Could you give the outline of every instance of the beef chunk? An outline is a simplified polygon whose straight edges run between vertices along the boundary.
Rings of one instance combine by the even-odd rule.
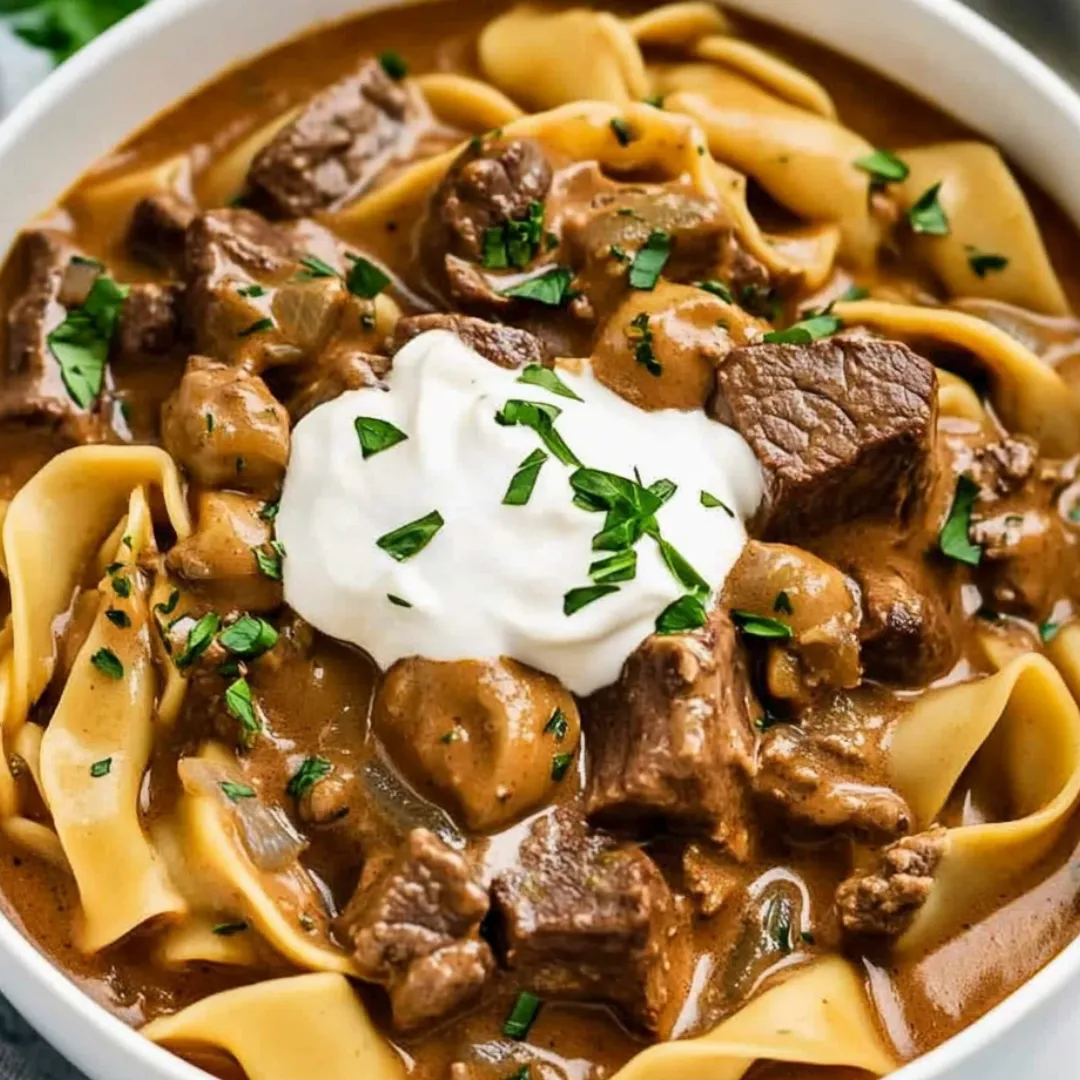
[[[278,216],[296,218],[341,205],[358,195],[374,181],[382,169],[394,159],[404,157],[414,144],[416,131],[426,123],[428,114],[422,98],[415,90],[391,79],[377,60],[368,60],[354,73],[318,94],[255,158],[247,179],[257,202],[264,203]]]
[[[675,828],[703,832],[738,853],[744,853],[748,843],[746,780],[751,771],[752,736],[748,712],[749,691],[740,647],[728,616],[718,609],[706,627],[692,633],[650,637],[628,658],[618,681],[582,702],[590,754],[587,806],[590,821],[618,827],[664,822]]]
[[[764,344],[733,350],[719,370],[714,415],[744,435],[764,470],[766,494],[756,527],[767,538],[796,540],[867,514],[904,516],[928,484],[937,411],[936,376],[932,365],[900,343],[868,339],[833,338],[804,345]]]
[[[183,292],[180,286],[148,283],[133,285],[121,313],[116,348],[120,358],[132,359],[149,355],[162,355],[170,353],[181,341],[180,310]]]
[[[905,800],[887,785],[884,746],[891,729],[887,710],[877,711],[871,701],[856,705],[848,696],[838,695],[820,708],[803,715],[801,725],[779,724],[765,731],[759,746],[753,789],[764,809],[780,813],[791,825],[811,834],[834,833],[880,843],[893,840],[911,830],[912,814]]]
[[[172,194],[158,194],[144,198],[137,203],[133,212],[127,238],[127,246],[134,256],[151,267],[179,277],[183,272],[186,232],[197,211],[191,204]]]
[[[101,269],[100,264],[78,260],[79,252],[62,236],[41,229],[25,233],[21,243],[24,287],[7,312],[7,348],[3,387],[0,391],[0,420],[19,420],[58,427],[65,438],[78,442],[99,442],[107,436],[108,425],[91,409],[82,409],[65,388],[59,363],[48,344],[48,337],[67,317],[66,305],[76,306],[84,302]]]
[[[896,937],[906,931],[932,891],[934,876],[946,847],[947,833],[944,828],[936,827],[927,832],[904,838],[886,848],[881,854],[878,867],[871,873],[855,875],[842,883],[836,893],[837,908],[843,928],[851,934]]]
[[[441,313],[412,316],[400,319],[395,328],[392,348],[395,353],[416,336],[430,330],[447,330],[461,339],[463,343],[497,366],[513,370],[527,366],[544,364],[546,359],[543,344],[539,339],[527,331],[467,316]]]
[[[636,846],[619,844],[586,830],[568,811],[558,811],[537,821],[521,848],[518,865],[495,880],[492,892],[497,930],[505,943],[507,964],[529,989],[544,997],[611,1002],[635,1024],[649,1031],[657,1031],[670,996],[680,950],[674,906],[669,888],[654,863]]]
[[[190,361],[179,388],[165,403],[162,413],[162,438],[164,447],[200,486],[234,488],[266,495],[274,495],[282,482],[289,453],[289,421],[287,412],[274,398],[261,378],[196,355]]]
[[[425,829],[413,829],[395,858],[379,873],[362,882],[338,922],[338,928],[351,945],[361,977],[385,985],[389,992],[394,1021],[400,1029],[414,1029],[464,1006],[477,995],[494,967],[490,947],[478,937],[479,925],[490,907],[486,892],[475,881],[468,861]]]
[[[175,544],[166,557],[165,564],[169,571],[185,580],[207,605],[219,611],[269,612],[279,608],[283,601],[282,584],[261,572],[255,554],[255,550],[266,548],[272,538],[272,526],[258,515],[265,504],[262,500],[234,493],[204,492],[199,496],[196,507],[196,527],[191,536]]]
[[[288,399],[288,411],[295,424],[314,409],[340,396],[347,391],[379,386],[390,370],[390,360],[386,357],[345,348],[328,350],[311,369],[303,372],[299,379],[299,387]]]

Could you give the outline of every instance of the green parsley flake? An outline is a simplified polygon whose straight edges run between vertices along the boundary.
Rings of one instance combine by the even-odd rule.
[[[297,275],[297,280],[323,279],[340,277],[339,272],[319,257],[311,255],[301,257],[300,262],[305,267],[304,271]]]
[[[248,659],[254,659],[275,646],[279,639],[278,633],[273,626],[261,618],[245,613],[231,625],[221,632],[218,637],[219,643],[235,655]]]
[[[653,230],[644,245],[636,254],[629,270],[629,285],[635,289],[649,291],[654,289],[671,254],[671,239],[668,233],[661,230]]]
[[[115,609],[110,608],[105,611],[105,617],[114,625],[122,629],[128,629],[131,625],[131,619],[125,612]]]
[[[573,615],[595,601],[619,591],[619,585],[592,585],[573,589],[565,594],[563,607],[564,615],[569,617]]]
[[[874,182],[882,184],[892,182],[903,182],[910,173],[909,166],[889,150],[877,149],[869,154],[855,160],[853,164],[858,168],[870,174]]]
[[[245,329],[238,332],[238,337],[245,338],[260,333],[273,330],[275,327],[274,321],[270,318],[262,318],[249,326]]]
[[[990,274],[1004,271],[1009,263],[1009,259],[999,254],[984,253],[969,245],[966,249],[970,268],[980,279],[984,279]]]
[[[625,147],[629,145],[635,139],[635,135],[631,126],[626,120],[620,117],[615,117],[610,122],[610,126],[620,146]]]
[[[865,300],[870,297],[870,290],[857,284],[853,284],[840,296],[840,302],[855,302]]]
[[[843,329],[843,321],[835,315],[822,313],[805,319],[782,331],[770,331],[763,336],[763,341],[772,344],[808,344],[813,341],[832,335]]]
[[[209,646],[220,627],[220,616],[214,612],[210,612],[200,618],[190,632],[185,649],[176,660],[176,666],[182,669],[190,667]]]
[[[549,457],[543,450],[535,450],[522,461],[511,481],[502,501],[503,505],[514,506],[526,505],[531,497],[541,469]]]
[[[558,782],[562,780],[567,772],[573,760],[573,753],[558,753],[553,756],[551,774],[552,780]]]
[[[654,623],[657,634],[666,635],[688,632],[703,627],[708,622],[708,614],[700,597],[694,594],[687,594],[675,601],[662,611]]]
[[[265,522],[272,523],[276,520],[280,509],[280,504],[278,501],[264,503],[258,513],[258,517]]]
[[[380,267],[363,257],[353,253],[346,253],[352,265],[346,277],[347,288],[351,294],[361,299],[374,299],[391,283],[391,279]]]
[[[567,267],[558,266],[501,291],[501,295],[513,298],[528,300],[550,307],[562,307],[571,297],[570,285],[573,279],[573,271]]]
[[[513,220],[485,229],[482,239],[481,263],[486,269],[501,270],[512,268],[524,269],[537,257],[544,237],[544,204],[534,200],[529,205],[524,220]]]
[[[246,679],[241,677],[232,682],[226,689],[224,697],[225,705],[228,713],[239,722],[246,735],[252,737],[258,734],[262,729],[262,724],[257,715],[251,689]]]
[[[546,724],[543,730],[545,734],[550,734],[554,736],[557,742],[562,742],[565,738],[568,732],[569,723],[566,716],[561,707],[556,707]]]
[[[721,509],[730,517],[735,518],[735,513],[725,502],[709,492],[702,490],[700,493],[700,502],[703,507],[708,508],[717,508]]]
[[[242,297],[251,299],[260,298],[266,295],[267,290],[262,286],[258,284],[253,284],[248,286],[242,287],[237,289],[237,293]]]
[[[789,615],[793,614],[793,609],[789,595],[785,590],[781,590],[777,594],[773,604],[773,611],[779,614],[784,614]]]
[[[554,394],[580,402],[584,400],[570,388],[559,376],[555,371],[536,364],[529,364],[523,371],[516,381],[520,383],[538,386]]]
[[[363,459],[365,460],[408,439],[407,435],[393,424],[388,421],[372,417],[357,417],[353,423],[360,443]]]
[[[427,514],[380,537],[376,542],[377,546],[399,562],[403,562],[417,555],[429,544],[445,523],[439,511],[432,511]]]
[[[103,647],[91,656],[91,664],[104,675],[113,680],[119,680],[123,678],[124,670],[122,663],[111,649]]]
[[[412,608],[414,605],[408,601],[400,597],[393,594],[387,594],[387,598],[393,605],[408,609]]]
[[[696,287],[708,292],[729,304],[734,304],[734,298],[729,287],[724,282],[713,279],[695,282]]]
[[[283,581],[283,570],[282,563],[284,552],[282,545],[276,541],[270,541],[271,552],[267,552],[262,548],[256,548],[252,549],[258,568],[263,575],[272,580]]]
[[[946,556],[972,566],[979,566],[982,556],[982,548],[971,543],[969,537],[972,509],[979,490],[978,486],[970,477],[962,475],[958,478],[954,499],[947,519],[940,532],[939,541],[940,549]]]
[[[247,785],[231,781],[221,781],[219,785],[224,794],[228,797],[230,801],[236,802],[242,799],[255,798],[256,796],[254,789]]]
[[[630,548],[593,563],[589,568],[589,577],[597,584],[611,584],[632,580],[636,577],[637,563],[637,554],[635,550]]]
[[[645,312],[641,312],[632,319],[627,330],[627,337],[634,350],[634,357],[636,362],[644,367],[652,375],[658,377],[662,375],[663,367],[655,357],[653,332],[650,325],[650,316]]]
[[[1045,644],[1049,644],[1057,635],[1061,627],[1060,623],[1048,620],[1039,625],[1038,630],[1041,641]]]
[[[766,616],[761,616],[749,611],[736,609],[731,612],[732,620],[745,636],[777,640],[790,640],[793,635],[792,627],[781,620]]]
[[[918,234],[936,236],[948,236],[951,230],[949,219],[939,200],[939,194],[943,183],[939,182],[927,190],[910,208],[907,215],[912,230]]]
[[[111,772],[112,762],[112,757],[93,762],[90,768],[90,773],[91,777],[97,779],[107,776]]]
[[[379,54],[378,60],[386,75],[395,81],[399,81],[405,78],[408,72],[408,67],[406,62],[399,53],[393,50],[385,50]]]
[[[510,399],[494,417],[499,426],[522,426],[529,427],[537,433],[551,454],[563,464],[569,466],[580,466],[580,462],[567,445],[555,428],[554,423],[561,414],[561,409],[551,404],[517,399]]]
[[[250,925],[245,921],[232,922],[215,925],[212,930],[213,934],[226,937],[231,936],[247,931]]]
[[[521,1040],[525,1039],[540,1010],[542,1002],[540,998],[528,991],[520,992],[510,1013],[504,1023],[503,1032],[506,1037]]]
[[[331,762],[321,757],[313,756],[306,758],[289,781],[286,790],[289,795],[297,799],[303,797],[315,784],[324,779],[332,772],[333,768]]]

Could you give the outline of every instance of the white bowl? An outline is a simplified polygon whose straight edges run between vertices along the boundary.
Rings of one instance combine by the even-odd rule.
[[[0,251],[7,250],[22,225],[57,200],[88,166],[167,106],[244,57],[258,53],[321,21],[382,5],[375,0],[175,0],[158,0],[84,50],[32,94],[0,127],[0,176],[4,176],[0,213]],[[1016,43],[953,0],[725,0],[730,6],[764,17],[832,47],[922,94],[991,137],[1042,184],[1078,223],[1080,215],[1080,97]],[[1073,1080],[1080,1071],[1080,1035],[1074,1020],[1080,1010],[1080,945],[1077,941],[994,1011],[952,1040],[895,1074],[895,1080]],[[206,1074],[142,1039],[83,994],[44,959],[7,919],[0,916],[0,990],[59,1051],[95,1080],[206,1080]]]

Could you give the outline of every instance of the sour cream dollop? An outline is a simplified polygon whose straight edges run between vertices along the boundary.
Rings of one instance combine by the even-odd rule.
[[[606,515],[576,506],[570,480],[575,470],[552,455],[535,429],[495,421],[509,400],[524,400],[558,408],[555,430],[583,466],[632,479],[637,469],[644,485],[669,479],[677,490],[655,515],[663,536],[715,590],[721,586],[746,543],[745,523],[763,496],[760,468],[743,438],[702,413],[641,411],[599,383],[591,374],[558,370],[558,377],[581,401],[520,381],[521,372],[498,368],[446,331],[430,331],[416,338],[396,355],[388,388],[351,391],[313,410],[296,426],[276,532],[285,549],[284,582],[287,603],[318,630],[364,648],[384,670],[401,658],[417,655],[438,660],[510,657],[557,676],[572,691],[583,696],[615,681],[627,656],[652,632],[658,615],[687,592],[670,570],[652,536],[638,540],[635,577],[569,615],[563,613],[566,593],[591,584],[590,566],[612,553],[593,551],[593,538],[603,527]],[[421,551],[400,562],[378,545],[379,539],[436,511],[444,523]],[[388,421],[407,438],[364,459],[356,419]],[[503,499],[524,461],[538,449],[548,454],[526,505],[505,505]]]

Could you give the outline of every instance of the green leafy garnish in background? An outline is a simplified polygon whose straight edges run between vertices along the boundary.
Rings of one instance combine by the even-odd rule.
[[[12,30],[18,37],[31,46],[48,52],[58,65],[120,20],[144,6],[149,0],[0,0],[0,15],[9,19]]]

